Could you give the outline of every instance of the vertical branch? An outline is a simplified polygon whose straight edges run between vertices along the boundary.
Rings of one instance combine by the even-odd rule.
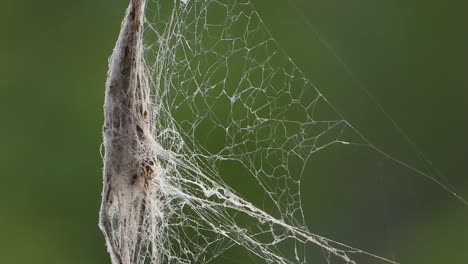
[[[154,141],[152,136],[153,126],[151,119],[151,107],[149,83],[144,67],[143,50],[143,29],[145,5],[146,0],[131,0],[121,27],[119,37],[110,60],[105,95],[103,137],[105,150],[102,201],[100,213],[100,227],[104,234],[109,252],[114,264],[137,264],[142,254],[142,231],[145,221],[145,216],[155,170]]]

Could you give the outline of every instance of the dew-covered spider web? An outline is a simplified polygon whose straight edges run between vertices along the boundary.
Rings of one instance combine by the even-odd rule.
[[[364,145],[369,144],[350,124],[339,115],[320,92],[283,51],[265,26],[249,0],[152,0],[147,3],[144,41],[146,68],[151,82],[155,129],[154,133],[157,149],[158,172],[154,182],[155,189],[144,229],[141,230],[146,252],[138,263],[210,263],[234,247],[240,248],[252,256],[252,263],[311,263],[309,248],[319,249],[323,254],[322,263],[360,263],[355,259],[366,255],[374,263],[393,263],[397,262],[354,247],[320,236],[308,228],[301,201],[301,182],[307,162],[319,152],[333,145]]]

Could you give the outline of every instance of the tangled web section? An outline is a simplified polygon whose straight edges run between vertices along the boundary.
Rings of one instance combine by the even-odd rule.
[[[151,0],[147,3],[144,46],[146,70],[151,82],[158,166],[158,174],[154,181],[155,189],[141,232],[146,253],[138,263],[207,263],[220,257],[226,250],[243,249],[258,263],[310,263],[312,257],[309,252],[311,248],[319,249],[323,260],[328,263],[357,263],[356,257],[364,255],[379,263],[395,263],[383,258],[312,233],[307,227],[301,203],[301,177],[312,177],[303,173],[308,159],[322,149],[334,144],[366,144],[359,140],[351,126],[336,113],[324,97],[282,51],[265,26],[250,2],[246,0],[186,0],[164,1]]]

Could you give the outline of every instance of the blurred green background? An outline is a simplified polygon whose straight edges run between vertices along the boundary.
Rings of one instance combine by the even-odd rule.
[[[1,172],[0,197],[0,263],[110,263],[97,223],[100,201],[102,164],[99,152],[101,141],[102,107],[108,58],[114,45],[127,1],[95,0],[65,1],[54,0],[34,1],[17,0],[3,3],[1,21],[2,33],[0,95],[0,116],[3,121],[0,133],[0,164]],[[299,0],[279,1],[253,0],[254,5],[279,43],[305,73],[348,120],[376,146],[416,168],[426,171],[464,197],[468,197],[468,121],[467,115],[468,96],[467,61],[468,31],[465,13],[467,6],[461,1],[373,1]],[[304,209],[310,231],[404,263],[468,263],[468,207],[428,179],[366,148],[334,146],[314,156],[307,168],[302,185]],[[249,263],[247,259],[228,255],[216,262],[222,263]],[[379,108],[384,109],[404,131],[403,136]],[[414,150],[404,135],[410,138],[420,150]]]

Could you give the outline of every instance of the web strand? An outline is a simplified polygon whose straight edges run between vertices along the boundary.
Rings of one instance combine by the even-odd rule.
[[[301,192],[301,181],[305,174],[305,168],[310,157],[333,145],[364,145],[411,169],[415,169],[375,147],[344,119],[286,54],[271,35],[249,0],[184,0],[164,1],[150,0],[146,6],[143,42],[136,48],[142,52],[141,67],[135,67],[135,76],[145,77],[150,93],[136,98],[136,105],[152,106],[147,116],[152,119],[144,129],[145,143],[130,151],[136,161],[150,167],[151,176],[141,192],[129,188],[127,183],[116,183],[125,195],[106,211],[110,249],[126,256],[126,261],[113,259],[114,263],[208,263],[222,256],[225,251],[234,248],[242,248],[263,263],[310,263],[309,248],[314,247],[326,252],[324,260],[329,263],[336,259],[341,263],[358,263],[355,259],[362,256],[387,263],[397,262],[324,237],[309,231],[302,207]],[[134,133],[119,133],[119,137],[135,140],[140,136],[138,128]],[[233,177],[244,179],[247,192],[235,185]],[[107,141],[105,160],[110,158]]]

